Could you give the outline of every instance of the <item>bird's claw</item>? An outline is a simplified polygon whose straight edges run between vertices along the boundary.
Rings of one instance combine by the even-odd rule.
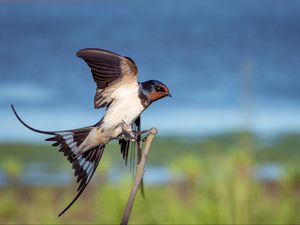
[[[147,133],[151,130],[149,129],[141,131],[136,131],[132,130],[130,126],[123,120],[122,121],[119,125],[120,125],[123,131],[120,137],[122,139],[124,139],[130,141],[138,141],[140,135]],[[144,142],[146,139],[146,137],[145,137],[140,141]]]

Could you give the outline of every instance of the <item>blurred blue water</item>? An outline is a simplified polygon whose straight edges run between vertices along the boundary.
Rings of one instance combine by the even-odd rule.
[[[237,129],[247,127],[255,131],[270,134],[283,131],[300,130],[299,114],[300,110],[300,65],[299,61],[300,55],[300,2],[291,0],[287,1],[228,1],[199,1],[195,0],[183,1],[177,0],[167,1],[113,1],[104,0],[100,1],[48,1],[0,2],[0,104],[0,140],[40,140],[39,136],[28,131],[21,127],[13,116],[9,108],[9,103],[14,103],[17,109],[27,122],[38,128],[51,130],[68,129],[93,124],[100,119],[103,111],[93,111],[93,99],[95,87],[88,68],[75,54],[80,48],[95,47],[107,49],[132,57],[139,67],[139,80],[158,79],[169,86],[174,97],[157,102],[145,112],[143,126],[148,127],[156,126],[161,134],[200,135]]]
[[[69,170],[54,170],[48,165],[44,162],[32,162],[27,164],[25,170],[19,175],[17,184],[11,183],[9,175],[4,172],[2,167],[0,170],[0,187],[11,186],[15,185],[28,186],[67,186],[74,182],[73,173]],[[179,172],[175,173],[168,168],[163,166],[147,166],[145,173],[144,181],[146,185],[160,185],[167,184],[171,182],[178,182],[186,180],[186,175],[184,171]],[[278,181],[283,177],[286,171],[281,165],[274,163],[264,163],[252,169],[252,178],[259,181],[263,182]],[[115,168],[106,172],[104,175],[109,183],[117,184],[125,180],[129,179],[130,175],[129,171],[119,168]]]

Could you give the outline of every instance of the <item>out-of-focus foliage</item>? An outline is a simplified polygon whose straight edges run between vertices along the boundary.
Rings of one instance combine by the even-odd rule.
[[[253,149],[244,149],[240,142],[240,134],[226,134],[200,140],[192,140],[188,141],[171,138],[156,139],[151,150],[148,160],[147,165],[165,165],[171,173],[171,179],[167,184],[146,185],[146,198],[144,199],[138,194],[131,217],[130,224],[160,224],[164,223],[173,224],[201,223],[206,224],[251,224],[300,223],[300,217],[298,210],[300,206],[300,185],[299,154],[295,149],[299,148],[298,135],[286,135],[263,142],[253,137]],[[114,224],[119,223],[130,191],[132,179],[125,178],[117,182],[109,182],[107,178],[108,173],[112,167],[124,165],[116,145],[109,145],[94,179],[81,198],[66,214],[59,218],[58,214],[74,196],[76,187],[26,187],[16,184],[0,188],[0,223],[85,223],[91,223]],[[1,159],[1,168],[14,177],[18,176],[27,163],[25,154],[22,162],[18,153],[24,154],[20,149],[26,149],[31,157],[27,158],[28,162],[41,154],[39,160],[51,161],[58,168],[65,169],[70,165],[63,159],[62,155],[43,146],[2,145],[0,149]],[[282,175],[275,180],[261,180],[254,176],[255,168],[263,163],[276,162],[283,168]],[[6,157],[14,154],[14,158]]]

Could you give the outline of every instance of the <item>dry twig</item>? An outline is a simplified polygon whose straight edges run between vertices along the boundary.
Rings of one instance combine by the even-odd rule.
[[[131,190],[131,192],[128,200],[127,205],[124,211],[123,217],[121,223],[121,225],[127,225],[131,212],[136,195],[138,188],[139,187],[144,174],[144,169],[148,153],[150,149],[151,144],[157,132],[157,130],[156,128],[152,128],[147,135],[141,159],[137,166],[137,169],[134,184]]]

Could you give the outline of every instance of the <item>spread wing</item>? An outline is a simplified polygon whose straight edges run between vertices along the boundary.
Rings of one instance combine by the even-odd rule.
[[[139,163],[141,159],[142,153],[141,144],[141,135],[139,135],[136,142],[131,142],[123,139],[119,140],[120,147],[121,153],[122,155],[126,165],[127,165],[128,160],[129,150],[131,151],[130,162],[130,167],[132,171],[134,171],[137,163]],[[134,122],[132,125],[132,130],[137,131],[141,131],[141,117],[139,116]],[[144,189],[143,180],[142,178],[141,185],[141,190],[143,197],[144,195]],[[135,157],[136,155],[137,157],[137,162],[136,162]]]
[[[112,95],[115,90],[121,85],[125,83],[137,82],[137,73],[138,75],[137,67],[133,60],[128,57],[124,57],[112,52],[105,50],[93,48],[86,48],[88,49],[83,49],[77,52],[77,56],[83,59],[88,65],[91,69],[92,74],[93,78],[97,85],[96,92],[94,99],[94,107],[99,108],[108,106],[113,100],[114,97]]]

